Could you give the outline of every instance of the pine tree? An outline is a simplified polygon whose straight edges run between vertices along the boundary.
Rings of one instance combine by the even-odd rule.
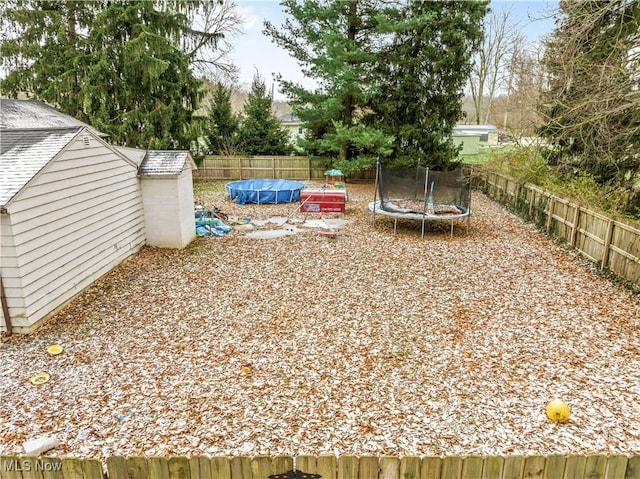
[[[444,169],[454,162],[459,149],[453,144],[451,133],[455,125],[464,115],[462,105],[463,89],[471,71],[471,56],[482,38],[481,24],[487,10],[486,2],[458,1],[451,0],[444,2],[410,2],[400,9],[391,13],[382,29],[387,31],[394,36],[382,49],[377,67],[376,92],[369,106],[371,122],[378,122],[383,130],[394,137],[395,156],[407,158],[409,162],[415,164],[416,157],[431,168]]]
[[[217,83],[213,88],[211,105],[208,118],[207,141],[211,155],[227,155],[233,153],[236,149],[236,137],[239,126],[239,120],[232,110],[231,98],[232,90],[226,87],[221,83]]]
[[[486,12],[486,1],[414,2],[383,3],[373,0],[353,0],[332,2],[284,0],[281,5],[290,17],[279,31],[273,24],[265,23],[265,32],[297,59],[304,73],[318,82],[319,90],[312,92],[281,78],[282,91],[288,95],[295,114],[301,118],[310,133],[305,146],[312,154],[338,157],[336,164],[347,173],[370,166],[376,156],[421,154],[442,163],[452,156],[452,147],[446,143],[446,135],[461,114],[460,99],[464,82],[459,81],[468,73],[471,53],[481,35],[481,29],[476,27]],[[434,101],[433,105],[425,105],[424,101]]]
[[[374,45],[378,11],[371,0],[354,0],[335,2],[327,2],[286,0],[281,3],[285,11],[294,21],[288,20],[280,32],[268,21],[265,26],[266,33],[298,60],[302,70],[306,75],[316,79],[321,88],[316,92],[309,92],[297,85],[280,78],[282,89],[289,97],[294,113],[304,122],[309,135],[303,145],[310,154],[338,157],[334,164],[346,173],[370,166],[377,155],[388,155],[393,138],[382,133],[380,129],[362,123],[363,107],[368,104],[371,97],[371,72],[376,61]]]
[[[243,109],[241,124],[238,133],[238,140],[240,147],[244,153],[252,155],[282,155],[290,153],[292,148],[289,142],[289,135],[272,112],[272,96],[267,93],[264,79],[257,73],[253,77],[252,86]]]
[[[160,1],[130,0],[65,1],[61,0],[7,0],[2,17],[2,29],[10,34],[3,40],[1,56],[7,76],[0,85],[4,94],[15,96],[24,93],[44,101],[108,134],[113,143],[144,148],[188,148],[193,141],[192,114],[197,108],[201,99],[200,80],[195,77],[192,68],[194,61],[203,61],[198,49],[211,47],[215,49],[221,38],[222,32],[201,32],[193,27],[193,21],[201,8],[212,8],[205,0],[186,2],[179,0]]]

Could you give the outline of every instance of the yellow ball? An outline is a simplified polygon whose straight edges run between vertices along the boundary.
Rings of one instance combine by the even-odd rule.
[[[549,419],[554,422],[563,423],[567,421],[570,417],[571,411],[569,407],[566,403],[559,399],[555,399],[548,403],[546,409],[546,413]]]

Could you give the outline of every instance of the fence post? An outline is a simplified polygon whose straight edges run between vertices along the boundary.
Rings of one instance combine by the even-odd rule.
[[[574,214],[572,226],[570,238],[570,245],[572,248],[575,247],[578,229],[579,224],[580,210],[580,206],[576,204],[575,206],[574,204],[575,209]]]
[[[548,213],[546,225],[546,232],[549,236],[550,233],[553,219],[554,203],[554,196],[550,196],[548,207]]]
[[[600,267],[601,271],[606,268],[608,263],[610,248],[614,226],[614,219],[609,219],[605,236],[604,241],[602,257]]]

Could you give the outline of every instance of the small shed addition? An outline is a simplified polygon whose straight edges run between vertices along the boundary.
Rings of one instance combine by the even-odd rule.
[[[195,238],[195,232],[192,171],[197,167],[188,151],[147,151],[143,158],[138,171],[141,181],[142,193],[144,205],[144,216],[147,244],[154,246],[169,248],[183,248]]]

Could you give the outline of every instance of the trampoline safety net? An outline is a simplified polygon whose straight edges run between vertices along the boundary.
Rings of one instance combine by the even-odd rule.
[[[434,219],[452,217],[463,217],[469,215],[471,194],[471,170],[463,168],[445,172],[431,170],[418,165],[414,168],[404,169],[387,169],[383,164],[378,164],[377,184],[378,188],[378,208],[389,213],[413,215],[422,215]]]

